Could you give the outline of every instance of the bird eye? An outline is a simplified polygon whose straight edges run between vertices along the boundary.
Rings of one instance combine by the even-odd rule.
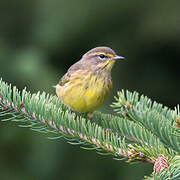
[[[105,59],[105,55],[103,54],[99,54],[99,57],[103,59],[104,57]]]

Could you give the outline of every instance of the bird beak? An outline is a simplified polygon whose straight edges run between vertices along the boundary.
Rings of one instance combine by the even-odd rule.
[[[125,59],[125,57],[116,55],[117,56],[115,56],[111,59],[116,60]]]

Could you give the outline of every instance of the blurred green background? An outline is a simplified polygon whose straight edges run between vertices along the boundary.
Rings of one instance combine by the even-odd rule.
[[[73,1],[51,0],[16,0],[10,1],[4,0],[0,0],[0,76],[6,81],[15,85],[20,89],[25,87],[32,92],[45,91],[51,94],[55,94],[55,90],[51,87],[56,84],[68,68],[71,65],[81,58],[84,53],[90,49],[97,46],[108,46],[114,49],[118,54],[126,57],[126,61],[118,62],[114,68],[112,73],[114,85],[111,95],[99,110],[103,112],[114,113],[110,106],[117,91],[121,89],[135,90],[147,96],[172,108],[179,103],[180,95],[179,91],[180,87],[180,70],[179,66],[180,48],[180,1],[158,1],[154,0],[150,1],[140,1],[132,0],[120,1],[106,0],[92,1],[79,0]],[[8,123],[0,122],[0,179],[5,180],[52,180],[56,179],[77,180],[98,180],[100,179],[127,180],[131,179],[136,180],[142,179],[144,175],[149,175],[152,171],[152,165],[144,163],[134,164],[130,165],[120,161],[115,161],[109,156],[101,156],[94,152],[83,150],[78,146],[68,145],[64,139],[56,140],[49,140],[45,136],[27,129],[17,127],[17,124],[10,122]]]

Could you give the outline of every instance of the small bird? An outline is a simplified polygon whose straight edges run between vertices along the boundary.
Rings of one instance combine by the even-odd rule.
[[[63,103],[71,109],[78,112],[84,113],[88,113],[88,117],[91,118],[94,111],[102,104],[109,93],[112,87],[111,70],[116,60],[123,59],[125,58],[117,55],[111,48],[107,47],[97,47],[90,50],[83,55],[81,59],[70,67],[65,75],[60,79],[59,83],[55,86],[57,95]]]

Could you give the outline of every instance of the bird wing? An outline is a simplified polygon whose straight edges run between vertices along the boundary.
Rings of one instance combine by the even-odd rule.
[[[60,80],[59,83],[60,86],[64,86],[65,84],[69,82],[70,78],[70,77],[67,72]]]
[[[79,61],[77,62],[70,67],[65,75],[60,79],[59,84],[61,86],[63,86],[70,81],[72,74],[73,74],[77,71],[83,68],[82,67],[81,61]]]

